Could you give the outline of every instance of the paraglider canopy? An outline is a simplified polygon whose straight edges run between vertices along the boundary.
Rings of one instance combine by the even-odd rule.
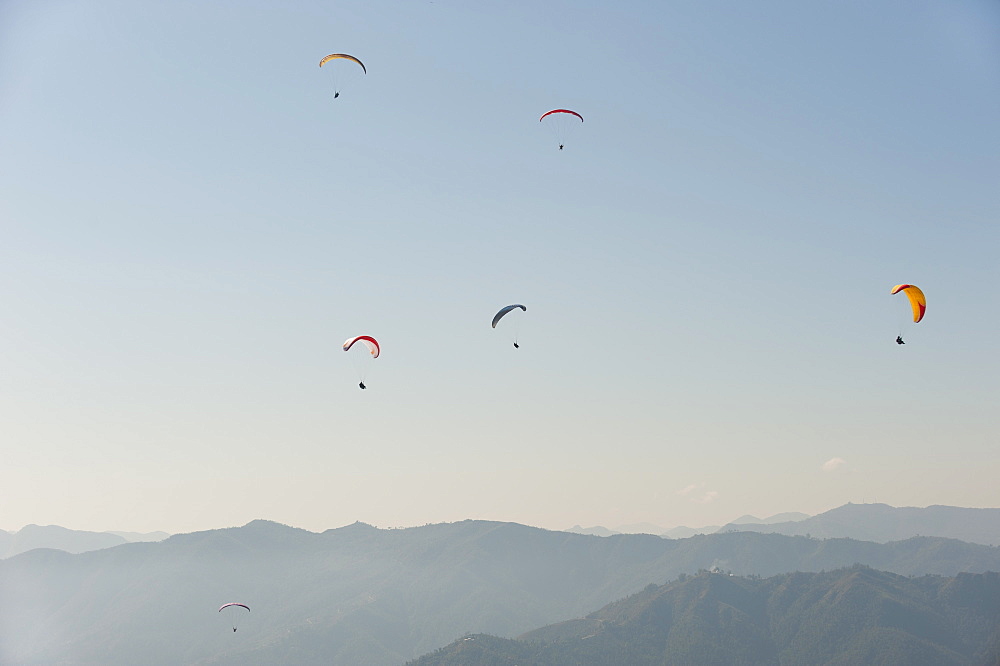
[[[249,613],[250,609],[249,606],[241,603],[234,602],[230,602],[223,605],[219,608],[219,613],[226,608],[233,607],[240,607],[245,608]]]
[[[507,314],[513,310],[518,309],[526,312],[526,306],[519,304],[513,304],[504,307],[494,315],[491,325],[495,329],[499,321]]]
[[[328,62],[335,59],[346,59],[359,64],[366,75],[367,72],[365,65],[356,57],[346,54],[338,54],[336,53],[325,56],[319,63],[320,68],[321,67]]]
[[[350,350],[356,342],[360,342],[367,347],[373,359],[379,357],[380,349],[379,344],[375,338],[367,335],[361,335],[349,339],[343,343],[343,350],[346,352]]]
[[[583,117],[578,113],[574,111],[566,109],[554,109],[543,114],[539,119],[540,122],[548,116],[555,114],[570,114],[577,117],[582,122],[584,121]]]
[[[926,301],[922,290],[914,285],[906,284],[900,284],[893,287],[891,291],[893,295],[901,292],[905,293],[909,300],[912,310],[914,323],[920,322],[924,316],[926,309]]]

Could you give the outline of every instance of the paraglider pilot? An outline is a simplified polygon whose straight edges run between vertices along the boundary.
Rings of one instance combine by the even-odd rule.
[[[906,344],[905,343],[901,337],[902,336],[897,336],[896,341],[897,344],[900,345]]]
[[[360,382],[359,383],[359,388],[363,390],[367,388],[363,382],[364,381]]]

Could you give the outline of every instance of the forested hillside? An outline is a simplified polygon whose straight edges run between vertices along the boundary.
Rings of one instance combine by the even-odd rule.
[[[484,635],[466,636],[443,649],[410,663],[414,666],[578,666],[620,664],[639,666],[722,664],[800,666],[819,665],[895,664],[910,666],[996,664],[1000,658],[1000,577],[997,573],[936,577],[909,578],[857,566],[828,573],[791,573],[763,579],[705,572],[661,586],[650,585],[643,591],[582,618],[541,628],[513,640]]]

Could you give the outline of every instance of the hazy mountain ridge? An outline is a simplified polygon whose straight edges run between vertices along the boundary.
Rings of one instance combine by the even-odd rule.
[[[42,526],[31,524],[15,532],[0,531],[0,560],[37,548],[50,548],[72,553],[79,553],[107,548],[127,543],[143,541],[158,541],[170,536],[164,532],[143,533],[125,532],[95,532],[70,529],[54,525]]]
[[[678,526],[667,529],[651,523],[638,523],[609,528],[602,526],[583,527],[579,524],[563,531],[573,533],[600,536],[610,536],[618,534],[652,534],[667,538],[685,538],[699,534],[707,534],[714,533],[720,530],[723,526],[715,525],[696,527]],[[749,515],[745,515],[727,524],[729,526],[748,524],[769,524],[797,521],[809,518],[808,514],[796,512],[785,512],[762,519]]]
[[[86,664],[263,663],[399,664],[473,631],[512,636],[550,623],[582,615],[652,584],[713,567],[745,574],[773,575],[789,571],[833,569],[859,562],[905,574],[1000,570],[1000,549],[929,537],[883,545],[843,539],[821,540],[748,532],[708,535],[674,541],[647,535],[625,535],[602,538],[550,531],[509,523],[473,521],[385,531],[359,523],[319,534],[266,521],[254,521],[242,527],[176,535],[158,543],[135,543],[77,555],[39,549],[0,562],[0,634],[8,638],[0,644],[0,663],[75,663]],[[227,600],[248,603],[253,610],[238,633],[229,632],[214,611]]]
[[[711,534],[719,530],[721,526],[706,526],[695,528],[680,526],[665,530],[659,527],[657,531],[629,531],[627,525],[613,530],[602,526],[583,527],[578,524],[563,531],[576,534],[604,537],[626,534],[650,534],[665,538],[685,538],[700,534]]]
[[[659,535],[664,538],[679,539],[687,538],[698,535],[711,534],[716,533],[721,526],[714,525],[710,526],[705,526],[697,528],[692,528],[684,526],[679,526],[671,529]]]
[[[104,533],[120,536],[128,542],[152,542],[161,541],[171,536],[168,532],[157,531],[145,533],[122,531],[108,531]]]
[[[798,512],[784,512],[761,519],[749,514],[747,514],[731,522],[730,524],[770,524],[792,522],[798,522],[810,518],[809,514]]]
[[[849,503],[815,516],[794,512],[781,513],[762,519],[747,514],[723,526],[707,526],[696,528],[682,526],[654,532],[665,538],[686,538],[697,535],[735,531],[748,531],[820,538],[847,538],[884,543],[920,536],[934,536],[987,545],[1000,545],[1000,508],[969,508],[938,505],[926,507],[894,507],[884,504],[855,504]],[[602,526],[584,527],[577,525],[565,531],[574,533],[604,536],[626,533],[637,526],[624,526],[610,530]],[[646,528],[656,528],[655,524],[640,524]]]
[[[720,532],[735,530],[782,534],[790,536],[807,535],[817,538],[850,538],[881,543],[902,540],[917,536],[936,536],[987,545],[1000,545],[1000,508],[968,508],[937,505],[926,507],[894,507],[884,504],[849,504],[845,505],[800,521],[767,524],[731,523],[721,528]]]
[[[610,604],[588,616],[531,631],[514,640],[488,636],[468,636],[412,662],[409,666],[503,666],[576,666],[620,664],[659,666],[666,663],[771,665],[852,664],[867,663],[921,665],[995,664],[1000,658],[1000,574],[962,574],[953,578],[936,577],[908,578],[859,566],[826,573],[790,573],[763,580],[704,573],[659,586],[651,585],[639,593]]]

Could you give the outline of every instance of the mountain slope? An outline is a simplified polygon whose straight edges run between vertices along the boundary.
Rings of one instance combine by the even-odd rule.
[[[635,666],[670,664],[752,664],[792,666],[818,664],[896,664],[912,666],[960,665],[997,663],[996,633],[1000,618],[1000,576],[996,573],[913,579],[858,566],[828,573],[793,573],[762,580],[705,573],[661,586],[650,585],[640,593],[609,605],[581,619],[555,624],[525,634],[517,640],[471,635],[410,663],[414,666],[541,665],[552,666],[624,664]]]

